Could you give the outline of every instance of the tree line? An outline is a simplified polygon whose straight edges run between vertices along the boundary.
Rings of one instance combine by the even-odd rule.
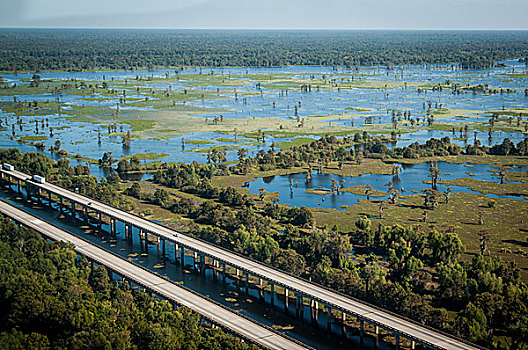
[[[409,31],[228,31],[128,30],[4,29],[0,31],[2,47],[0,54],[0,71],[38,71],[53,70],[80,71],[104,69],[153,69],[157,67],[176,67],[195,66],[218,67],[240,66],[249,67],[265,67],[295,65],[342,66],[351,67],[380,65],[390,69],[397,65],[455,64],[463,68],[489,68],[499,60],[525,57],[528,50],[528,39],[525,32],[506,31],[494,32],[433,31],[427,32]]]

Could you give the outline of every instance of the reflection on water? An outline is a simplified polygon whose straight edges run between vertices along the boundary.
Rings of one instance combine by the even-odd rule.
[[[259,189],[265,188],[266,192],[278,192],[279,203],[286,203],[295,206],[303,206],[317,208],[343,209],[342,206],[357,204],[359,198],[366,198],[366,196],[345,192],[331,194],[332,179],[337,184],[342,184],[343,189],[350,186],[360,186],[364,188],[370,184],[374,190],[386,192],[388,188],[387,184],[392,181],[395,188],[403,195],[411,195],[432,186],[422,181],[429,180],[429,163],[422,163],[417,165],[401,166],[400,176],[368,174],[355,177],[342,176],[313,172],[311,181],[306,181],[306,173],[301,173],[254,179],[246,185],[251,193],[259,194]],[[441,180],[454,180],[458,178],[471,177],[483,181],[499,182],[498,168],[479,164],[461,164],[442,162],[438,162],[437,166],[441,170]],[[480,193],[461,186],[449,186],[453,192]],[[520,197],[485,194],[490,197],[499,198],[527,199]],[[438,184],[437,190],[443,192],[447,189],[446,185]],[[519,167],[510,171],[527,171],[527,167]],[[321,189],[320,193],[310,193],[305,191]],[[293,188],[290,187],[293,181]],[[388,197],[379,197],[385,199]]]
[[[525,67],[513,59],[504,63],[509,66],[480,71],[464,70],[453,70],[447,65],[434,67],[406,66],[390,71],[377,67],[363,67],[358,71],[343,68],[317,67],[239,68],[217,68],[212,70],[214,74],[231,76],[234,86],[188,86],[196,80],[185,78],[191,74],[199,74],[200,69],[186,69],[180,73],[181,81],[168,83],[158,82],[149,84],[154,87],[193,90],[228,90],[235,87],[237,91],[262,92],[234,99],[233,93],[220,93],[219,98],[187,102],[188,104],[212,110],[225,109],[223,116],[227,118],[277,117],[287,119],[295,115],[294,106],[302,105],[297,111],[300,117],[335,114],[355,114],[354,126],[359,127],[365,125],[367,115],[369,124],[392,124],[392,109],[410,111],[413,117],[424,117],[427,111],[423,106],[430,106],[474,111],[526,107],[524,88],[528,79],[510,79],[504,74],[511,73],[512,67],[521,73]],[[182,148],[182,136],[165,140],[132,140],[129,149],[123,149],[121,137],[107,137],[106,125],[67,121],[63,116],[57,114],[47,116],[50,125],[55,129],[53,138],[41,127],[39,136],[51,137],[42,141],[48,149],[57,139],[61,141],[61,147],[72,155],[80,154],[91,159],[100,159],[105,151],[111,152],[116,159],[132,154],[145,153],[161,154],[156,160],[176,162],[208,161],[204,150],[213,146],[235,146],[227,151],[227,161],[237,160],[236,147],[245,147],[251,156],[262,149],[267,150],[272,142],[288,141],[293,138],[276,138],[269,136],[265,145],[250,142],[234,144],[234,135],[195,132],[183,135],[184,140],[201,140],[209,143],[187,145]],[[281,93],[280,81],[272,86],[262,83],[258,88],[250,76],[270,74],[284,77],[286,82],[290,79],[309,79],[313,76],[317,79],[344,79],[352,84],[355,80],[399,82],[409,81],[442,83],[447,80],[463,84],[487,84],[491,87],[517,89],[516,93],[498,94],[454,94],[448,89],[418,93],[415,87],[360,88],[356,87],[336,90],[314,88],[310,94],[285,85],[283,90],[288,89],[288,94]],[[79,81],[92,81],[135,80],[136,76],[143,77],[163,78],[167,72],[173,78],[174,70],[148,71],[85,72],[63,73],[41,73],[42,79],[75,79]],[[119,101],[117,97],[72,95],[66,94],[40,94],[16,97],[22,101],[54,101],[58,99],[69,104],[92,106],[115,106]],[[43,118],[23,116],[22,130],[16,130],[17,136],[15,140],[10,140],[10,130],[1,133],[0,148],[12,147],[27,150],[28,148],[15,142],[21,136],[35,136],[33,122]],[[420,130],[403,134],[395,146],[403,146],[416,141],[424,141],[432,137],[459,137],[449,132]],[[500,143],[507,137],[516,143],[523,139],[523,134],[496,131],[490,141],[486,132],[479,132],[477,137],[484,145]],[[444,117],[438,113],[435,123],[452,122],[486,122],[490,116],[475,114],[474,118]],[[26,84],[22,79],[31,79],[32,73],[2,75],[9,83]],[[144,100],[144,96],[135,93],[134,89],[128,89],[128,102]],[[14,115],[0,112],[0,117],[11,125],[17,120]],[[334,125],[351,125],[351,120],[338,118],[330,121]],[[211,117],[214,113],[203,112],[189,116],[200,118]],[[0,96],[0,101],[12,101],[13,96]],[[140,110],[151,107],[136,107],[132,105],[120,107]],[[99,130],[103,134],[102,143],[98,143]],[[124,125],[124,133],[130,130],[129,125]],[[463,140],[453,140],[463,146]],[[474,142],[472,133],[469,142]],[[229,84],[230,79],[226,79],[224,83]],[[100,173],[92,167],[93,173]]]

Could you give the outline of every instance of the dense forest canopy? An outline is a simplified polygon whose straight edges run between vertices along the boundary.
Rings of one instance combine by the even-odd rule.
[[[92,267],[84,257],[78,257],[70,245],[63,242],[49,243],[33,231],[17,227],[7,219],[0,215],[0,304],[0,349],[179,349],[257,349],[256,345],[249,345],[219,329],[208,329],[201,326],[200,316],[183,306],[176,309],[167,301],[159,301],[145,293],[132,289],[127,282],[115,282],[110,279],[108,271],[102,266]]]
[[[467,68],[487,68],[499,60],[527,57],[528,53],[528,32],[524,31],[304,31],[298,30],[284,31],[174,30],[141,30],[1,29],[0,34],[0,71],[16,71],[126,69],[184,66],[239,66],[262,67],[292,65],[313,65],[336,66],[426,64],[455,63]]]

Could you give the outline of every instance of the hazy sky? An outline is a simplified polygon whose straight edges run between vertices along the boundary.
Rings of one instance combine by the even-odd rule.
[[[294,29],[298,28],[323,29],[523,29],[528,30],[528,0],[44,0],[0,0],[0,27],[54,27],[112,28],[247,28]]]

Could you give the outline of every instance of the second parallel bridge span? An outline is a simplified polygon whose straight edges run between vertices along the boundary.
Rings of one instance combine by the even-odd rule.
[[[206,242],[199,240],[126,212],[52,184],[32,182],[30,175],[14,170],[0,169],[2,175],[15,180],[29,183],[34,187],[77,204],[88,210],[92,210],[156,236],[162,239],[173,242],[181,246],[265,280],[323,304],[328,307],[336,310],[394,333],[398,342],[399,336],[433,349],[478,349],[479,347],[470,343],[443,333],[363,302],[332,291],[321,286],[291,275]]]
[[[306,348],[272,331],[191,292],[166,280],[107,251],[31,215],[7,203],[0,201],[0,212],[27,227],[31,228],[53,240],[72,243],[79,254],[83,255],[96,262],[107,267],[112,271],[148,289],[161,296],[193,310],[199,313],[207,319],[267,349],[284,350],[302,350]]]

